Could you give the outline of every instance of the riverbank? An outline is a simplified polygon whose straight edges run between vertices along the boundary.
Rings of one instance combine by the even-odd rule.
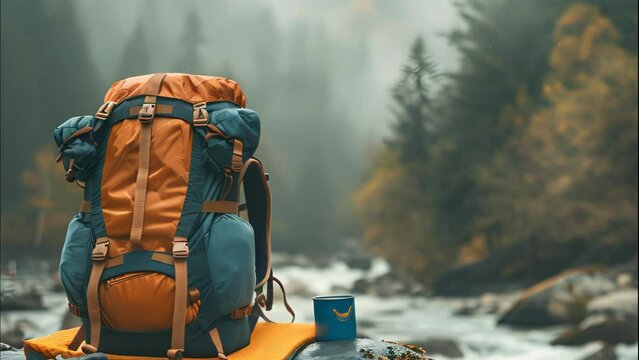
[[[552,359],[581,360],[598,351],[604,346],[600,343],[592,342],[577,346],[552,345],[553,341],[568,329],[569,325],[557,325],[539,328],[517,327],[497,324],[500,318],[517,300],[523,290],[500,294],[486,294],[474,298],[436,297],[410,293],[411,286],[397,284],[397,294],[382,294],[372,290],[368,294],[356,293],[356,313],[359,332],[361,336],[407,343],[417,343],[429,350],[429,344],[440,346],[449,340],[457,346],[464,359]],[[380,277],[392,278],[388,264],[380,259],[372,259],[369,267],[350,268],[344,261],[320,264],[314,264],[308,259],[291,260],[277,256],[274,273],[285,284],[289,300],[297,314],[297,322],[313,322],[311,296],[324,294],[351,293],[358,282],[371,282]],[[25,336],[30,337],[43,335],[58,330],[66,312],[66,300],[63,294],[58,292],[46,292],[44,298],[47,311],[2,311],[1,318],[3,337],[5,331],[21,321]],[[617,345],[613,347],[618,359],[637,359],[637,343],[629,345]],[[276,297],[272,318],[277,321],[289,321],[289,316]],[[454,359],[454,352],[448,355],[432,354],[435,359]],[[437,351],[446,352],[451,348],[444,348]],[[406,292],[398,290],[400,286],[406,288]]]

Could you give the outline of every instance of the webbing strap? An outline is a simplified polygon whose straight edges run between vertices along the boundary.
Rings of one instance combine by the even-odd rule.
[[[80,346],[85,339],[86,334],[85,333],[85,329],[84,325],[81,325],[77,331],[73,338],[67,347],[68,347],[69,350],[73,350],[74,351],[78,350]]]
[[[154,73],[144,85],[146,87],[144,93],[148,95],[159,95],[161,88],[162,83],[167,74],[165,73]]]
[[[221,359],[228,359],[224,353],[224,350],[222,342],[217,328],[213,328],[209,333],[209,335],[218,352],[218,357]]]
[[[292,316],[291,322],[292,324],[295,320],[295,316],[296,317],[295,313],[291,306],[288,303],[284,287],[281,281],[273,276],[272,277],[273,281],[278,284],[282,292],[283,301],[286,309]]]
[[[140,111],[141,115],[144,110],[148,120],[140,121],[141,127],[139,138],[139,152],[138,169],[135,187],[132,224],[130,234],[133,249],[142,249],[141,241],[144,219],[144,215],[149,171],[152,121],[154,115],[155,97],[150,96],[145,100],[145,105]]]
[[[82,308],[76,305],[74,305],[70,303],[66,304],[69,306],[69,312],[74,315],[78,317],[81,317],[82,315]]]
[[[262,317],[265,321],[270,322],[274,322],[268,318],[265,314],[262,308],[267,308],[266,304],[267,300],[264,294],[259,294],[255,301],[256,305],[260,306],[254,306],[252,313],[253,317],[254,316]],[[282,292],[283,301],[286,309],[292,317],[291,322],[292,324],[294,321],[296,316],[294,311],[288,302],[285,290],[283,285],[279,279],[272,277],[273,280],[277,283],[280,288]]]
[[[202,212],[221,213],[238,214],[239,210],[239,206],[238,202],[232,201],[204,201],[202,205]]]
[[[135,194],[133,200],[133,220],[131,224],[131,233],[129,237],[131,240],[131,246],[135,249],[142,249],[142,230],[144,226],[144,211],[146,207],[146,193],[149,176],[149,163],[151,156],[151,131],[153,128],[153,118],[155,117],[157,97],[155,95],[159,94],[162,83],[166,74],[153,74],[146,84],[146,93],[151,95],[144,98],[144,102],[138,113],[138,119],[140,123],[140,135],[138,155],[138,173],[135,182]]]
[[[156,113],[172,113],[173,109],[173,106],[169,105],[164,105],[160,104],[156,106]],[[132,115],[139,115],[139,113],[142,108],[142,106],[133,106],[129,108],[129,114]]]
[[[156,116],[159,116],[180,119],[192,124],[194,119],[193,114],[194,109],[192,104],[183,100],[157,96],[157,107]],[[120,121],[126,119],[133,119],[138,117],[138,113],[130,109],[138,109],[143,105],[144,97],[135,97],[124,101],[117,106],[110,115],[107,122],[111,126]],[[216,102],[207,103],[205,109],[207,113],[229,108],[239,108],[239,105],[228,101],[220,101]],[[210,130],[214,130],[207,126]]]
[[[252,314],[254,305],[253,304],[249,304],[249,305],[239,308],[235,309],[229,314],[229,318],[233,320],[235,320],[243,318],[248,316]]]
[[[86,212],[91,212],[92,203],[91,201],[83,200],[82,200],[80,204],[79,212],[83,212],[88,213]]]
[[[56,162],[59,162],[61,159],[62,151],[70,142],[72,140],[82,135],[89,133],[91,133],[93,129],[93,127],[85,127],[76,131],[70,135],[65,138],[62,143],[59,147],[58,150],[58,154],[56,158]]]
[[[87,287],[87,305],[90,324],[90,348],[99,349],[101,326],[101,314],[99,300],[99,285],[101,276],[107,263],[106,259],[107,257],[109,243],[108,238],[104,237],[102,238],[98,238],[92,253],[92,257],[93,263],[89,280]]]
[[[156,103],[157,99],[155,95],[159,93],[162,82],[166,74],[154,74],[146,84],[148,93],[153,95],[145,97],[144,103],[140,109],[138,114],[138,118],[141,126],[139,138],[139,152],[138,169],[134,194],[133,216],[130,237],[133,249],[142,249],[141,241],[144,221],[144,217],[150,160],[152,124],[156,111]]]
[[[172,358],[179,358],[184,351],[186,315],[188,286],[187,260],[189,252],[187,239],[183,237],[176,237],[174,240],[173,251],[175,274],[175,285],[174,304],[172,328],[171,347],[167,352],[167,357]]]
[[[235,172],[239,172],[242,170],[243,162],[243,142],[238,139],[234,139],[233,142],[233,153],[231,163],[231,170]]]

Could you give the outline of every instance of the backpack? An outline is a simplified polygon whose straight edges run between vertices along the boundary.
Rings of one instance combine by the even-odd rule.
[[[245,96],[237,83],[227,78],[170,73],[132,77],[113,83],[96,115],[73,117],[55,129],[54,136],[67,181],[81,183],[85,190],[79,213],[70,222],[61,256],[60,274],[71,312],[81,318],[82,326],[71,345],[77,348],[83,340],[82,350],[86,353],[99,352],[133,356],[221,358],[249,344],[251,334],[259,317],[272,307],[274,282],[282,285],[273,275],[271,266],[270,219],[270,194],[266,175],[259,160],[253,157],[259,143],[260,121],[257,113],[245,107]],[[242,184],[246,203],[239,204]],[[248,221],[239,216],[241,211],[247,211]],[[295,316],[285,299],[286,308]]]

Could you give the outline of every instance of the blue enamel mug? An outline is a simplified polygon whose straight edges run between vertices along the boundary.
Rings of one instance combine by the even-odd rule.
[[[352,340],[356,338],[356,322],[354,297],[350,295],[329,295],[325,296],[317,296],[313,297],[315,325],[316,331],[316,341],[325,341]]]

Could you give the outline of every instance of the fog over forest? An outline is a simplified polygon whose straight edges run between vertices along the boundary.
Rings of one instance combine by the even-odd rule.
[[[49,80],[50,89],[38,90],[43,103],[56,102],[54,108],[47,106],[38,122],[35,147],[33,138],[15,145],[24,147],[16,159],[11,144],[21,130],[3,115],[3,159],[8,171],[2,171],[3,211],[24,209],[25,189],[19,182],[20,175],[33,164],[33,148],[52,148],[50,133],[52,128],[69,117],[95,111],[110,83],[124,77],[153,72],[186,72],[230,77],[239,82],[247,94],[248,106],[261,113],[263,127],[262,144],[258,153],[273,177],[275,247],[299,251],[299,238],[307,238],[306,244],[331,241],[338,243],[342,238],[359,236],[350,199],[381,138],[386,134],[392,121],[390,89],[399,78],[402,64],[413,40],[420,34],[427,39],[429,50],[442,73],[457,67],[458,55],[445,36],[458,23],[458,14],[452,2],[379,2],[359,0],[355,1],[280,1],[276,2],[194,1],[183,2],[161,1],[40,1],[30,4],[3,1],[3,9],[14,10],[12,19],[3,17],[3,40],[17,29],[26,38],[19,40],[13,35],[3,54],[20,53],[32,58],[25,61],[9,59],[3,63],[3,72],[19,74],[21,70],[34,74],[26,67],[37,66],[44,77],[61,79],[62,92]],[[66,197],[53,203],[55,209],[67,209],[69,217],[77,203]],[[48,231],[51,237],[63,237],[64,223],[61,218],[54,231]],[[32,46],[40,46],[41,41],[49,45],[34,51],[46,56],[34,56],[26,51]],[[80,191],[67,188],[72,199],[80,199]],[[9,108],[16,103],[10,95],[2,98]],[[53,178],[54,185],[64,187],[59,178]],[[38,11],[34,17],[27,14],[29,8]],[[19,23],[12,23],[22,15],[26,17]],[[302,212],[304,219],[292,219]],[[52,66],[53,57],[61,66]],[[52,239],[46,241],[58,243],[63,239]],[[2,113],[14,115],[10,108]]]

